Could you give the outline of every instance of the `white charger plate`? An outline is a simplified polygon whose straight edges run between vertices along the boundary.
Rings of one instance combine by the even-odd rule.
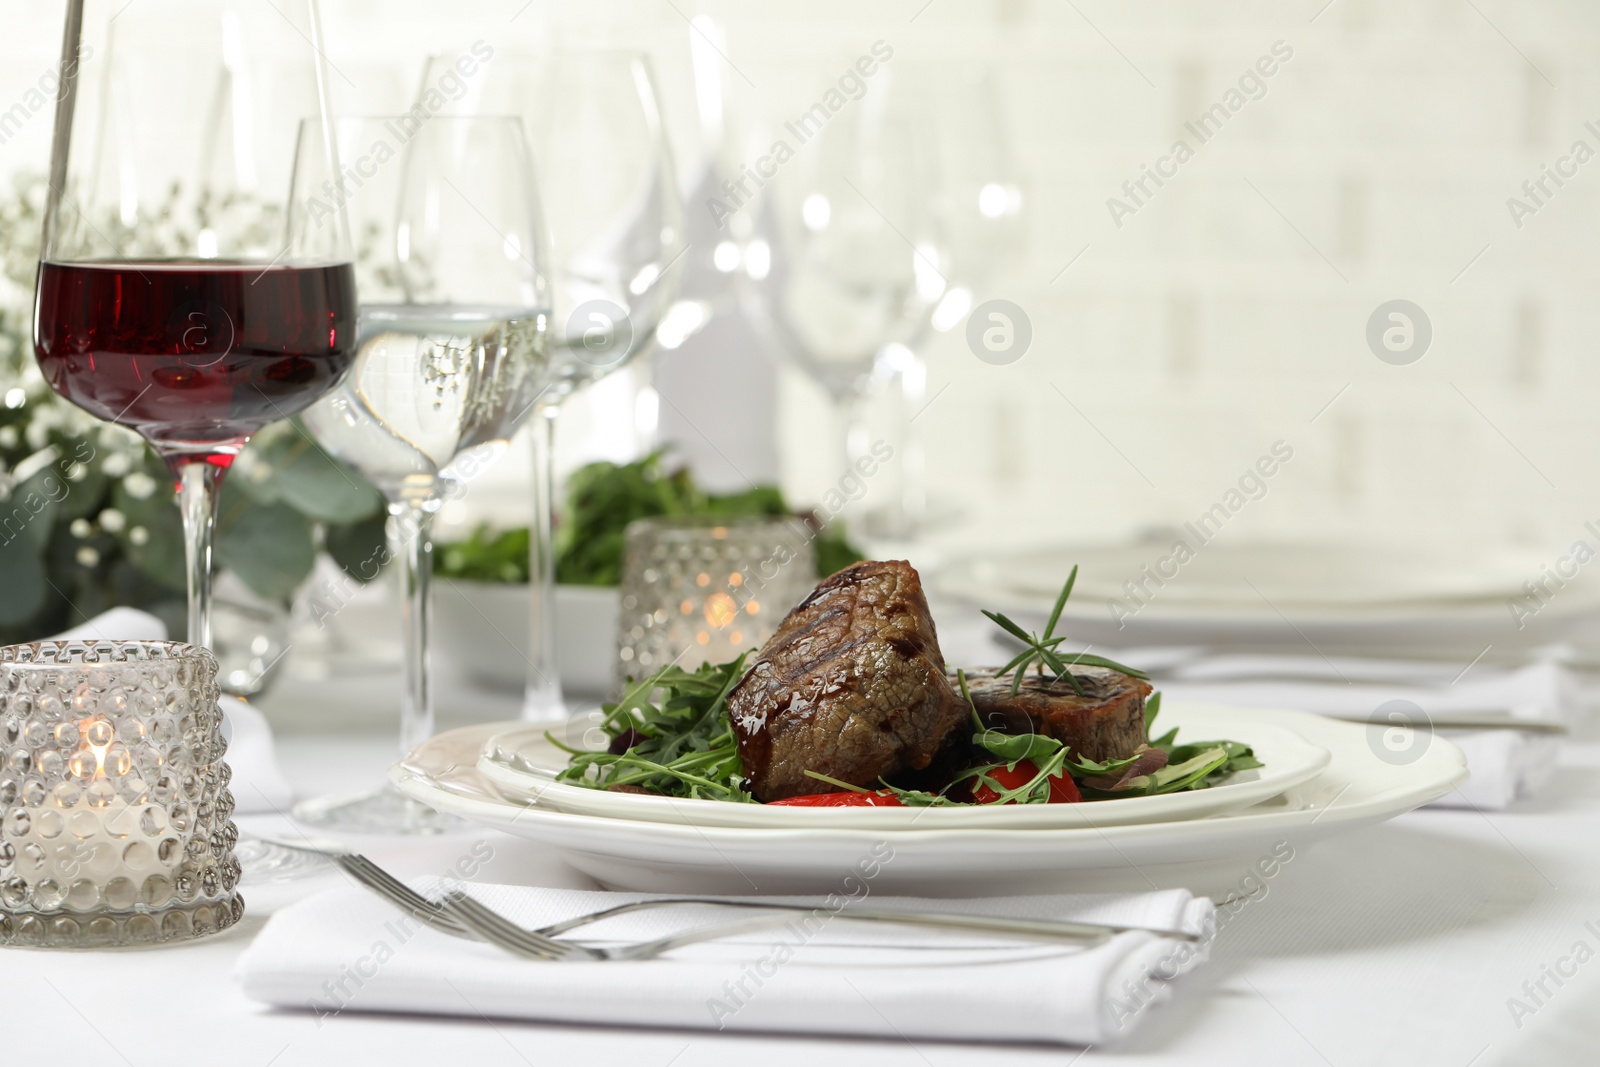
[[[1524,649],[1561,640],[1600,607],[1600,583],[1579,578],[1519,629],[1506,603],[1523,598],[1525,577],[1539,573],[1540,561],[1505,551],[1471,557],[1447,557],[1383,546],[1231,542],[1208,543],[1159,585],[1144,574],[1172,552],[1173,537],[1141,543],[1031,546],[964,556],[942,567],[929,581],[944,596],[1009,612],[1026,626],[1041,626],[1073,564],[1080,565],[1079,577],[1057,630],[1080,641],[1111,648],[1150,645],[1307,649],[1307,642],[1326,653],[1394,654],[1397,648],[1416,654],[1471,658],[1489,644],[1499,650]],[[1143,582],[1145,604],[1135,603],[1123,586]]]
[[[524,725],[493,736],[485,746],[477,770],[509,799],[525,799],[545,809],[572,814],[689,825],[760,829],[805,828],[873,829],[924,832],[958,828],[1035,829],[1125,825],[1199,818],[1259,803],[1315,777],[1329,764],[1329,752],[1283,725],[1277,713],[1197,705],[1166,704],[1157,722],[1162,733],[1176,725],[1180,742],[1228,739],[1251,745],[1264,768],[1241,772],[1213,788],[1158,796],[1132,797],[1075,804],[819,808],[737,803],[609,792],[555,781],[555,775],[568,765],[568,755],[545,738],[545,728]]]
[[[872,870],[870,892],[936,896],[968,896],[1053,891],[1112,891],[1184,886],[1200,893],[1250,893],[1264,867],[1319,839],[1392,818],[1445,795],[1468,777],[1463,753],[1437,734],[1411,745],[1412,761],[1398,766],[1369,727],[1295,712],[1279,712],[1283,725],[1329,751],[1331,759],[1323,774],[1262,804],[1209,818],[1111,827],[1018,830],[958,829],[918,832],[847,829],[750,829],[662,823],[566,814],[505,797],[476,767],[483,747],[506,723],[456,729],[427,740],[391,770],[391,779],[402,792],[447,813],[540,844],[606,887],[674,893],[858,893],[866,869]]]

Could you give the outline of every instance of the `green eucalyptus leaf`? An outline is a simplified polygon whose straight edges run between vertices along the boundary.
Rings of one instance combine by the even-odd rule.
[[[163,470],[161,479],[155,479],[147,469],[135,472],[143,479],[131,474],[115,484],[112,491],[112,504],[127,519],[122,537],[127,558],[138,570],[164,588],[180,591],[186,588],[186,570],[181,515],[173,500],[170,481]]]
[[[310,573],[315,563],[315,549],[310,521],[300,512],[284,503],[260,504],[251,500],[241,491],[230,497],[225,484],[219,514],[215,545],[217,563],[233,572],[264,600],[287,600]]]
[[[21,540],[37,556],[50,541],[61,503],[70,494],[70,485],[53,464],[33,473],[15,486],[11,494],[0,506],[0,541]]]
[[[288,504],[311,518],[330,523],[354,523],[384,511],[384,500],[378,490],[358,474],[323,450],[295,420],[283,424],[251,446],[246,488],[255,496],[266,499],[265,491],[270,489],[271,498]]]
[[[386,533],[386,514],[380,513],[355,523],[327,526],[324,530],[324,546],[331,558],[347,573],[359,581],[366,582],[376,578],[383,565],[390,559]]]
[[[11,625],[25,622],[44,605],[48,586],[43,563],[29,538],[22,536],[14,536],[0,544],[0,624]]]

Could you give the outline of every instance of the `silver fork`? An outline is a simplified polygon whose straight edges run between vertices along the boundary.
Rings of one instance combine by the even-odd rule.
[[[284,847],[319,854],[332,861],[358,883],[430,927],[465,939],[480,939],[522,957],[553,961],[624,961],[652,959],[676,948],[766,928],[818,909],[799,905],[696,897],[658,898],[621,904],[538,929],[525,929],[460,891],[449,891],[441,903],[424,896],[367,858],[326,839],[306,838],[301,841],[262,837]],[[1201,936],[1187,932],[1109,924],[851,908],[832,914],[849,920],[1009,934],[1035,940],[1070,941],[1092,947],[1121,932],[1142,931],[1180,940],[1199,941]],[[607,949],[558,939],[554,935],[620,914],[681,904],[702,904],[755,909],[770,913],[748,919],[721,923],[662,938]]]
[[[1033,934],[1048,939],[1067,937],[1089,938],[1126,932],[1145,932],[1180,940],[1200,942],[1201,935],[1159,928],[1064,920],[1022,919],[930,912],[849,907],[829,914],[839,918],[1020,934]],[[620,904],[539,928],[537,933],[552,937],[613,916],[665,906],[702,905],[767,910],[795,914],[811,914],[821,910],[818,906],[745,899],[682,896],[654,898]]]
[[[452,890],[443,900],[444,911],[491,943],[525,957],[547,960],[634,961],[653,959],[676,948],[770,927],[817,910],[796,905],[700,898],[669,898],[625,904],[535,930],[520,927],[463,893]],[[831,915],[848,920],[1005,934],[1032,940],[1069,941],[1089,947],[1102,943],[1118,933],[1137,930],[1181,940],[1198,941],[1201,936],[1186,932],[1104,924],[875,909],[850,908]],[[758,909],[770,913],[751,918],[719,923],[662,938],[606,948],[559,940],[551,935],[615,915],[654,907],[695,903]]]
[[[331,861],[358,883],[430,927],[462,938],[477,940],[477,936],[459,921],[444,911],[441,905],[418,892],[368,859],[329,839],[308,837],[298,840],[258,835],[258,839],[293,850],[318,854]]]

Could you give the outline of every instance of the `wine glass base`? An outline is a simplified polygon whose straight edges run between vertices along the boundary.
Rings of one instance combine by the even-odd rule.
[[[358,833],[428,835],[464,830],[467,825],[464,820],[439,812],[386,786],[370,792],[316,798],[296,804],[293,813],[298,820],[327,829]]]
[[[269,884],[284,883],[320,874],[329,870],[329,862],[315,853],[286,848],[271,842],[251,838],[241,837],[234,849],[234,854],[242,869],[242,883],[246,888]]]
[[[521,713],[519,717],[522,722],[540,724],[554,724],[566,722],[571,716],[572,710],[564,699],[559,689],[552,691],[548,688],[530,686],[526,691]]]

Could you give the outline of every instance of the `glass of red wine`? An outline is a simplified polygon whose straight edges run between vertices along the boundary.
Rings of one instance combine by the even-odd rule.
[[[355,351],[356,293],[334,141],[324,136],[327,89],[316,0],[251,0],[215,7],[172,0],[69,0],[34,319],[36,357],[45,378],[57,392],[89,413],[139,432],[167,462],[179,487],[188,575],[188,642],[210,645],[210,567],[215,505],[222,479],[249,436],[270,422],[294,416],[340,383]]]

